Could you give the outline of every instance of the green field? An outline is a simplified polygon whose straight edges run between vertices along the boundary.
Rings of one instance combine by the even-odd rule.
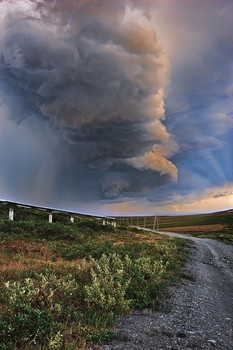
[[[163,231],[172,231],[184,233],[188,233],[196,236],[213,238],[233,243],[233,211],[229,210],[229,211],[218,212],[214,213],[202,214],[191,215],[175,216],[156,216],[158,217],[150,216],[128,217],[118,217],[117,222],[121,224],[133,226],[138,226],[148,228],[153,228]]]
[[[69,215],[58,213],[54,215],[54,223],[48,223],[48,213],[37,209],[15,208],[15,221],[8,221],[8,206],[0,203],[0,350],[75,350],[87,349],[89,345],[103,343],[114,337],[113,326],[119,316],[137,308],[160,308],[165,304],[167,287],[177,282],[183,277],[182,268],[187,258],[189,249],[185,240],[174,239],[124,226],[116,228],[107,225],[103,226],[99,220],[80,218],[76,218],[74,223],[69,222]]]

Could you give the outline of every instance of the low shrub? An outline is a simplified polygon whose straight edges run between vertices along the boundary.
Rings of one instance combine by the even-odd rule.
[[[100,310],[104,312],[122,313],[128,310],[130,305],[130,301],[126,297],[126,291],[130,282],[130,278],[126,271],[124,267],[124,262],[119,256],[115,254],[107,256],[108,255],[103,254],[99,260],[91,259],[92,266],[90,271],[91,277],[91,283],[92,284],[85,286],[86,296],[86,301],[90,307],[94,310]]]
[[[144,242],[131,242],[133,243],[129,243],[122,245],[118,245],[114,246],[114,252],[119,255],[123,258],[127,256],[128,256],[132,259],[136,259],[141,256],[145,256],[144,255],[153,257],[157,255],[158,248],[153,244],[151,244]]]
[[[52,224],[48,223],[44,223],[44,224],[39,226],[36,235],[39,239],[40,238],[48,240],[63,240],[74,241],[76,237],[76,235],[72,226],[63,224],[63,223],[56,222]]]
[[[62,223],[56,222],[52,224],[45,222],[41,222],[39,226],[35,221],[19,221],[21,222],[5,220],[0,222],[0,232],[2,237],[16,238],[27,238],[31,239],[36,238],[36,239],[57,240],[65,240],[72,241],[76,239],[77,235],[77,229],[75,231],[72,225],[66,225]]]
[[[37,225],[35,221],[30,221],[20,222],[20,225],[18,222],[14,221],[5,220],[1,220],[0,223],[0,228],[1,236],[6,237],[12,238],[15,236],[19,236],[26,237],[30,235],[34,236],[34,232],[37,230],[38,224]]]
[[[73,248],[66,247],[62,249],[60,249],[60,254],[62,258],[69,260],[80,259],[85,258],[91,256],[96,259],[100,258],[101,257],[103,253],[104,254],[108,255],[114,252],[113,245],[113,241],[110,240],[103,243],[94,243],[94,242],[78,244],[72,247]]]
[[[67,310],[67,305],[73,305],[74,309],[78,307],[78,294],[79,286],[73,277],[69,274],[66,276],[56,276],[53,272],[48,270],[47,272],[38,274],[35,279],[27,278],[18,282],[5,282],[5,296],[8,303],[8,310],[1,319],[0,324],[0,338],[3,344],[13,346],[21,346],[24,344],[33,344],[48,345],[47,349],[55,350],[60,349],[62,342],[61,326],[62,322],[72,321],[72,315],[77,322],[77,312]]]
[[[30,304],[25,303],[19,305],[11,310],[11,313],[7,313],[6,315],[0,323],[0,337],[3,344],[14,344],[18,346],[22,346],[24,344],[35,344],[39,343],[43,346],[45,344],[52,334],[57,328],[57,324],[53,321],[50,313],[48,309],[42,309],[34,307]]]
[[[95,220],[84,220],[86,221],[82,221],[78,222],[77,226],[81,228],[88,228],[92,230],[90,231],[94,231],[93,232],[95,231],[98,232],[102,226],[102,225]]]
[[[119,314],[128,310],[130,306],[141,308],[148,307],[152,307],[156,306],[164,290],[164,285],[166,278],[168,268],[168,264],[149,257],[144,257],[133,260],[128,255],[123,258],[115,253],[109,256],[103,255],[99,260],[91,259],[92,264],[90,272],[91,276],[91,284],[85,287],[86,293],[86,300],[89,306],[94,310],[101,310],[104,312],[112,312],[116,314]]]
[[[127,295],[132,301],[133,306],[139,308],[153,307],[157,306],[162,294],[164,290],[163,282],[164,282],[166,277],[167,271],[167,264],[156,260],[150,257],[144,257],[134,260],[126,259],[127,267],[129,275],[131,276],[130,283],[127,290]]]

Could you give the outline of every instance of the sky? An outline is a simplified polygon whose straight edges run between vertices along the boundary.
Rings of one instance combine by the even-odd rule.
[[[0,5],[0,198],[27,203],[99,215],[125,215],[184,214],[217,211],[233,208],[233,42],[232,0],[70,0],[1,0]]]

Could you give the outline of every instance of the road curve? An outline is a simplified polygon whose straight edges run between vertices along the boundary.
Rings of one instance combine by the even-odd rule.
[[[163,312],[136,311],[131,315],[122,318],[117,328],[118,336],[112,343],[103,347],[104,350],[174,350],[187,350],[196,349],[211,350],[215,349],[220,350],[233,350],[233,246],[209,239],[202,239],[170,232],[158,232],[164,234],[174,237],[190,239],[192,241],[193,253],[190,261],[187,266],[187,271],[191,273],[194,277],[194,281],[186,281],[178,288],[172,288],[171,311],[167,313]]]

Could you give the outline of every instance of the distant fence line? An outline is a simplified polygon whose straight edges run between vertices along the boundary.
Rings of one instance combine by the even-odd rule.
[[[117,222],[118,225],[127,226],[137,227],[141,227],[155,229],[159,230],[159,217],[158,215],[154,215],[152,216],[130,216],[120,217],[116,218]]]
[[[112,225],[113,227],[120,226],[142,227],[143,228],[159,229],[159,215],[147,216],[121,216],[116,217],[102,216],[98,216],[82,213],[63,210],[53,208],[43,207],[5,200],[0,199],[0,203],[5,204],[8,209],[8,218],[11,222],[15,220],[15,214],[17,214],[17,207],[28,209],[34,209],[38,210],[43,211],[47,214],[47,218],[48,222],[52,224],[54,221],[54,214],[65,214],[69,216],[69,222],[74,223],[76,219],[97,220],[101,221],[103,225]]]

